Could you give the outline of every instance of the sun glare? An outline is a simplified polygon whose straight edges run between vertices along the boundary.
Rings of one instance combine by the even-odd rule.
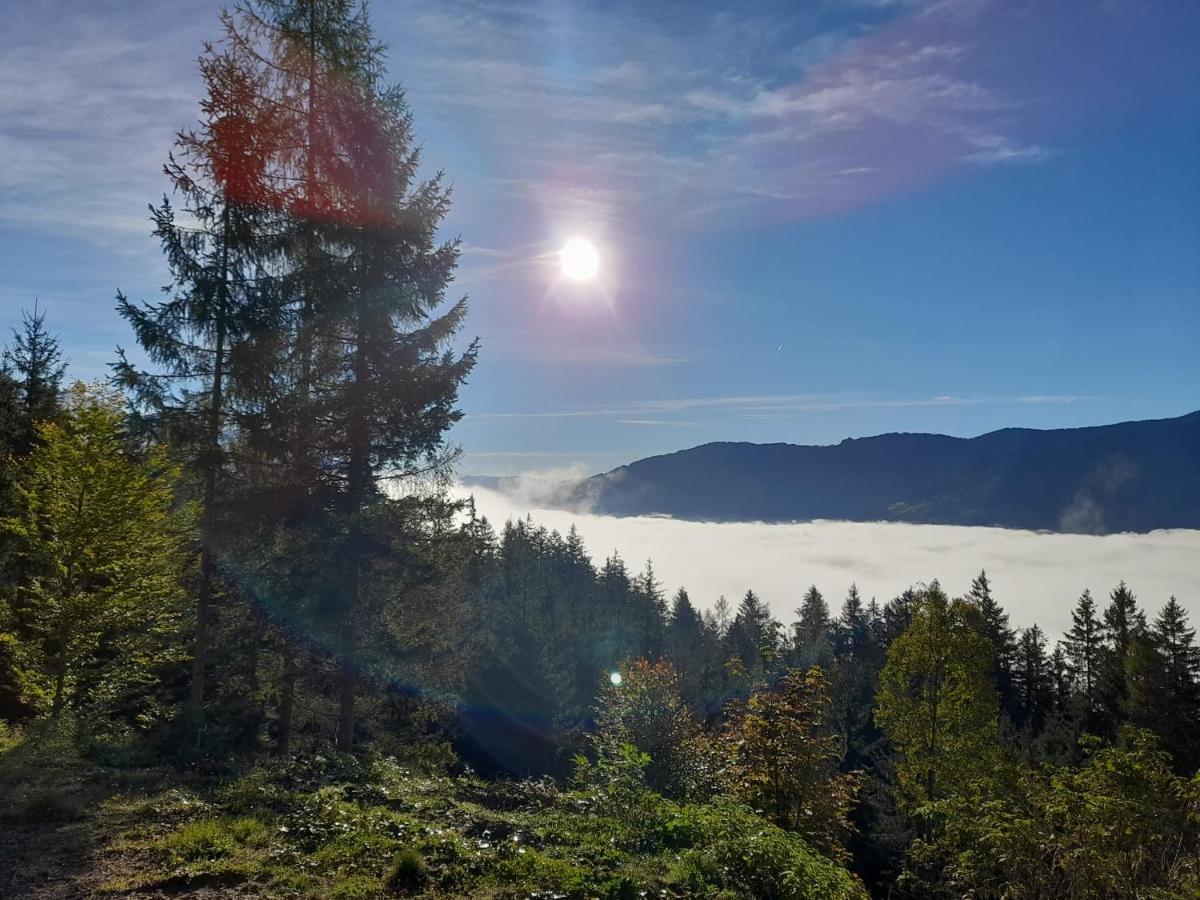
[[[583,238],[573,238],[565,244],[559,252],[560,262],[562,275],[571,281],[586,281],[595,278],[599,270],[599,254],[594,244]]]

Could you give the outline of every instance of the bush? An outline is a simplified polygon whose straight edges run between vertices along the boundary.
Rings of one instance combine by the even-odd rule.
[[[708,743],[680,695],[676,670],[667,660],[653,663],[638,659],[625,670],[618,686],[604,680],[596,710],[596,732],[592,740],[599,765],[609,761],[619,765],[628,746],[646,757],[642,775],[646,785],[665,796],[680,799],[710,795],[713,784]]]
[[[676,817],[663,824],[664,838],[692,845],[680,858],[678,874],[687,882],[690,890],[699,893],[716,888],[767,900],[865,900],[867,894],[861,883],[847,871],[814,850],[800,837],[765,822],[748,809],[730,801],[720,801],[710,805],[684,807]]]

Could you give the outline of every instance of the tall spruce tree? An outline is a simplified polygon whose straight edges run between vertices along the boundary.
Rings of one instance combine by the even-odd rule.
[[[1080,699],[1085,727],[1093,727],[1099,706],[1100,675],[1101,659],[1103,648],[1103,625],[1097,614],[1097,606],[1089,590],[1084,589],[1072,613],[1072,626],[1065,636],[1063,641],[1068,667]]]
[[[1018,693],[1014,686],[1014,665],[1018,652],[1015,630],[1010,626],[1008,615],[994,598],[986,571],[981,570],[980,574],[974,579],[966,596],[968,600],[977,604],[983,617],[985,633],[994,647],[994,670],[997,689],[1000,696],[1002,709],[1011,717],[1015,714],[1018,703]]]
[[[200,579],[197,592],[189,712],[197,727],[203,720],[214,603],[220,590],[218,509],[223,499],[234,402],[249,395],[264,359],[255,350],[267,332],[279,330],[282,306],[267,272],[281,252],[276,233],[279,188],[271,164],[281,145],[277,111],[261,102],[265,82],[244,49],[233,46],[208,46],[198,63],[206,90],[197,127],[179,133],[164,171],[185,214],[181,221],[169,196],[151,210],[155,235],[159,238],[172,278],[165,301],[136,304],[119,292],[116,306],[157,371],[140,371],[121,351],[115,367],[115,381],[130,390],[143,421],[187,454],[187,462],[198,483],[201,510]]]
[[[1099,659],[1099,698],[1110,730],[1115,730],[1125,716],[1129,701],[1128,666],[1134,641],[1144,633],[1146,625],[1144,614],[1137,606],[1136,597],[1122,580],[1111,592],[1109,603],[1103,614],[1105,643]]]
[[[4,406],[0,411],[6,421],[0,435],[7,446],[0,446],[0,455],[6,451],[19,456],[29,452],[36,443],[39,424],[54,420],[58,410],[60,386],[66,369],[58,338],[48,330],[45,323],[46,313],[35,305],[32,313],[23,310],[21,329],[13,329],[13,341],[0,355],[0,381],[0,401]]]
[[[1016,694],[1018,715],[1015,723],[1028,734],[1035,735],[1041,731],[1053,706],[1053,680],[1050,662],[1046,652],[1046,640],[1039,626],[1035,624],[1021,631],[1013,671],[1013,686]]]
[[[802,668],[816,665],[826,668],[831,664],[833,654],[830,632],[831,624],[829,608],[823,596],[814,584],[804,594],[800,607],[796,611],[797,619],[793,629],[792,663]]]

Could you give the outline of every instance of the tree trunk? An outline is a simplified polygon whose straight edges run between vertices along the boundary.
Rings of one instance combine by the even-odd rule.
[[[52,703],[51,717],[55,720],[59,718],[64,705],[65,692],[64,688],[65,684],[66,666],[65,661],[60,661],[56,667],[55,686]]]
[[[198,598],[196,628],[188,707],[189,716],[198,734],[203,725],[205,684],[212,600],[216,575],[216,568],[211,547],[219,461],[221,420],[223,403],[224,358],[226,330],[225,314],[228,296],[228,248],[230,233],[228,204],[227,200],[222,213],[222,239],[221,270],[215,330],[213,372],[209,401],[201,531],[201,581]]]
[[[289,645],[283,650],[283,665],[280,702],[278,718],[277,751],[279,755],[287,755],[290,751],[293,723],[295,692],[297,677],[297,667],[294,649]]]

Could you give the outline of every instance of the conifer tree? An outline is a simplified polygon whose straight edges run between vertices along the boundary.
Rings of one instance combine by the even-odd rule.
[[[733,665],[733,673],[745,687],[760,681],[766,673],[773,669],[780,652],[780,625],[771,615],[769,608],[752,590],[748,590],[742,599],[726,634],[727,658]]]
[[[1123,580],[1110,594],[1110,601],[1103,614],[1105,644],[1099,659],[1099,699],[1106,715],[1108,727],[1115,730],[1124,716],[1129,700],[1128,677],[1128,664],[1133,643],[1145,630],[1144,613],[1138,609],[1135,597]]]
[[[39,310],[36,303],[33,312],[22,311],[21,330],[13,329],[13,340],[0,356],[0,414],[7,422],[0,422],[4,443],[0,445],[0,454],[8,452],[19,456],[29,452],[36,442],[39,424],[54,420],[57,414],[60,386],[66,368],[57,336],[50,333],[45,324],[45,312]]]
[[[1021,631],[1013,671],[1013,687],[1016,695],[1018,716],[1016,724],[1035,736],[1044,726],[1053,703],[1053,682],[1049,659],[1046,653],[1046,641],[1040,627],[1035,625]]]
[[[1194,645],[1195,630],[1188,627],[1186,613],[1175,598],[1171,597],[1148,631],[1135,633],[1131,638],[1125,668],[1128,696],[1124,712],[1127,719],[1133,724],[1153,731],[1159,735],[1180,771],[1193,771],[1200,758],[1200,685],[1196,682],[1200,669],[1200,655]]]
[[[1096,604],[1089,590],[1084,589],[1072,613],[1072,626],[1063,640],[1068,667],[1075,685],[1079,693],[1086,723],[1091,723],[1099,706],[1100,670],[1103,645],[1103,626],[1097,614]]]
[[[458,389],[475,361],[475,344],[456,354],[449,348],[466,314],[465,298],[441,309],[458,257],[458,241],[439,242],[437,230],[449,207],[449,190],[440,174],[421,180],[420,156],[402,91],[384,84],[383,47],[374,39],[364,10],[349,0],[255,0],[226,18],[228,38],[238,49],[259,59],[268,106],[279,111],[284,139],[275,161],[280,177],[295,185],[284,197],[286,220],[282,281],[291,313],[287,364],[275,378],[276,395],[264,408],[258,430],[293,475],[292,479],[338,563],[336,586],[315,603],[324,638],[339,661],[337,744],[344,751],[353,745],[356,681],[366,662],[362,642],[368,621],[393,602],[376,562],[387,539],[380,534],[406,518],[384,489],[387,484],[437,484],[456,456],[444,433],[460,414],[454,409]]]
[[[828,605],[823,596],[815,585],[811,585],[803,597],[800,608],[796,610],[797,620],[794,626],[793,637],[794,664],[806,669],[814,664],[827,669],[832,659],[832,648],[830,640],[830,615]]]
[[[864,604],[855,583],[851,583],[834,628],[834,639],[835,651],[840,655],[854,655],[870,638],[870,620],[868,608]]]
[[[184,213],[182,221],[169,197],[150,211],[172,278],[165,301],[136,304],[119,292],[116,306],[157,371],[141,371],[121,352],[114,368],[117,382],[131,391],[143,422],[187,454],[187,462],[198,483],[201,515],[200,562],[193,644],[193,662],[188,707],[194,726],[203,721],[214,604],[220,591],[218,522],[228,474],[227,455],[235,404],[252,394],[251,385],[261,377],[251,372],[265,362],[255,346],[280,327],[281,305],[271,279],[264,274],[281,252],[275,233],[277,190],[270,167],[280,141],[275,111],[261,102],[262,80],[239,47],[208,47],[198,63],[206,89],[199,126],[179,133],[164,170]]]
[[[992,594],[991,585],[985,571],[981,571],[973,581],[966,598],[978,605],[985,624],[985,633],[994,646],[994,668],[997,687],[1001,700],[1002,708],[1011,715],[1016,710],[1017,693],[1014,688],[1014,664],[1018,653],[1015,630],[1010,627],[1008,615],[997,602]]]

